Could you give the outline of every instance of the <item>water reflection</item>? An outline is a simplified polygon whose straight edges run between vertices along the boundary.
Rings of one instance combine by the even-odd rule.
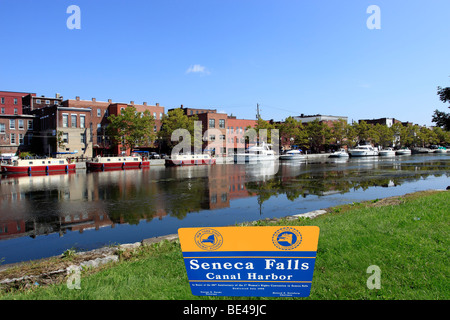
[[[370,186],[395,187],[432,176],[448,178],[448,157],[417,156],[406,159],[331,159],[298,163],[288,162],[263,163],[255,165],[243,164],[228,164],[211,166],[175,167],[153,167],[141,170],[111,171],[86,173],[80,172],[70,174],[16,177],[2,177],[0,184],[0,240],[0,244],[19,237],[35,238],[41,235],[56,234],[57,238],[74,231],[81,235],[88,230],[99,230],[105,227],[115,228],[119,225],[137,225],[144,221],[163,221],[166,216],[181,222],[194,213],[230,208],[234,200],[249,198],[255,200],[239,207],[233,206],[234,213],[245,215],[249,208],[262,214],[261,207],[267,200],[284,195],[290,202],[313,195],[321,197],[333,194],[343,194],[358,190],[367,190]],[[111,240],[95,239],[98,246]],[[215,224],[216,215],[209,223]],[[150,237],[155,235],[145,233],[144,237]],[[0,258],[4,256],[0,245]]]

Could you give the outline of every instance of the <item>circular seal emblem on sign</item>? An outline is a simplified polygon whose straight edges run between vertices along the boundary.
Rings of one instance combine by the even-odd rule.
[[[272,239],[273,244],[279,249],[284,250],[292,250],[298,246],[302,241],[302,236],[299,231],[294,228],[288,227],[284,227],[279,229],[273,234]]]
[[[200,230],[195,234],[194,240],[198,247],[205,250],[217,250],[221,246],[223,242],[223,238],[221,234],[216,230],[209,228],[205,228]]]

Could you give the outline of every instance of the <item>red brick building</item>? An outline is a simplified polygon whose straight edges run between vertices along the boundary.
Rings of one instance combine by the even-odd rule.
[[[33,97],[34,93],[18,92],[4,91],[0,91],[0,153],[4,156],[9,156],[14,155],[22,151],[29,151],[32,145],[32,141],[34,130],[34,116],[23,113],[22,97],[29,95]]]
[[[217,155],[224,155],[231,154],[237,150],[246,148],[245,135],[245,131],[247,127],[255,127],[257,120],[238,119],[234,116],[229,116],[224,113],[218,113],[216,109],[194,108],[186,108],[182,105],[180,107],[187,116],[192,116],[196,115],[201,123],[202,127],[202,138],[203,136],[202,150]]]

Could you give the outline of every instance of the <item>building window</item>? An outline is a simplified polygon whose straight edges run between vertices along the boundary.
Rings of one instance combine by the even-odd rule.
[[[163,117],[163,113],[160,113],[160,119],[164,118]]]
[[[10,136],[10,143],[12,144],[16,144],[16,135],[13,133],[11,133]]]
[[[18,103],[18,99],[16,98],[14,98],[14,105],[17,105]]]
[[[77,115],[71,115],[71,127],[76,128],[77,126]]]
[[[41,100],[40,99],[36,99],[35,102],[37,104],[41,104]]]
[[[63,127],[68,127],[68,116],[67,114],[63,114],[62,117],[63,123]]]
[[[5,133],[5,124],[4,123],[0,123],[0,133]]]
[[[18,121],[18,128],[19,130],[23,130],[24,128],[24,120],[20,119]]]
[[[19,144],[22,145],[24,144],[24,139],[23,134],[19,134]]]
[[[63,133],[62,138],[64,144],[65,142],[65,144],[69,142],[69,140],[68,133]]]
[[[210,141],[215,141],[215,135],[210,135]]]
[[[154,132],[157,132],[157,126],[154,126]]]
[[[45,100],[45,104],[48,105],[50,104],[50,100]]]
[[[220,141],[225,141],[225,135],[220,135],[219,138]]]
[[[33,130],[33,120],[28,120],[28,124],[27,128],[30,130]]]
[[[219,128],[225,128],[225,119],[219,119]]]
[[[10,119],[9,122],[9,128],[11,129],[15,129],[15,120],[14,119]]]
[[[82,115],[80,117],[80,128],[85,128],[85,117],[86,116]]]
[[[14,114],[17,115],[18,113],[18,109],[16,108],[14,108]]]
[[[54,103],[55,105],[59,105],[59,101],[55,100]]]
[[[97,117],[101,117],[101,109],[97,109]]]
[[[5,103],[5,99],[3,96],[1,99],[1,104],[4,104]]]
[[[155,112],[153,113],[154,119],[157,119],[157,113]]]
[[[209,119],[209,127],[211,128],[215,128],[215,119]]]
[[[5,109],[3,106],[1,109],[1,114],[5,114]]]

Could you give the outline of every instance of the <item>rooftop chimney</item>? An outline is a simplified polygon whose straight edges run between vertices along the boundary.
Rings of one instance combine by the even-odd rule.
[[[108,103],[112,103],[112,99],[108,99]]]
[[[134,105],[134,101],[130,101],[130,104],[133,105]]]
[[[156,103],[156,106],[159,107],[159,103]]]
[[[92,98],[92,102],[96,102],[96,98]]]
[[[76,101],[80,101],[80,97],[78,96],[75,97]]]
[[[143,102],[143,105],[146,106],[147,106],[147,102]]]

